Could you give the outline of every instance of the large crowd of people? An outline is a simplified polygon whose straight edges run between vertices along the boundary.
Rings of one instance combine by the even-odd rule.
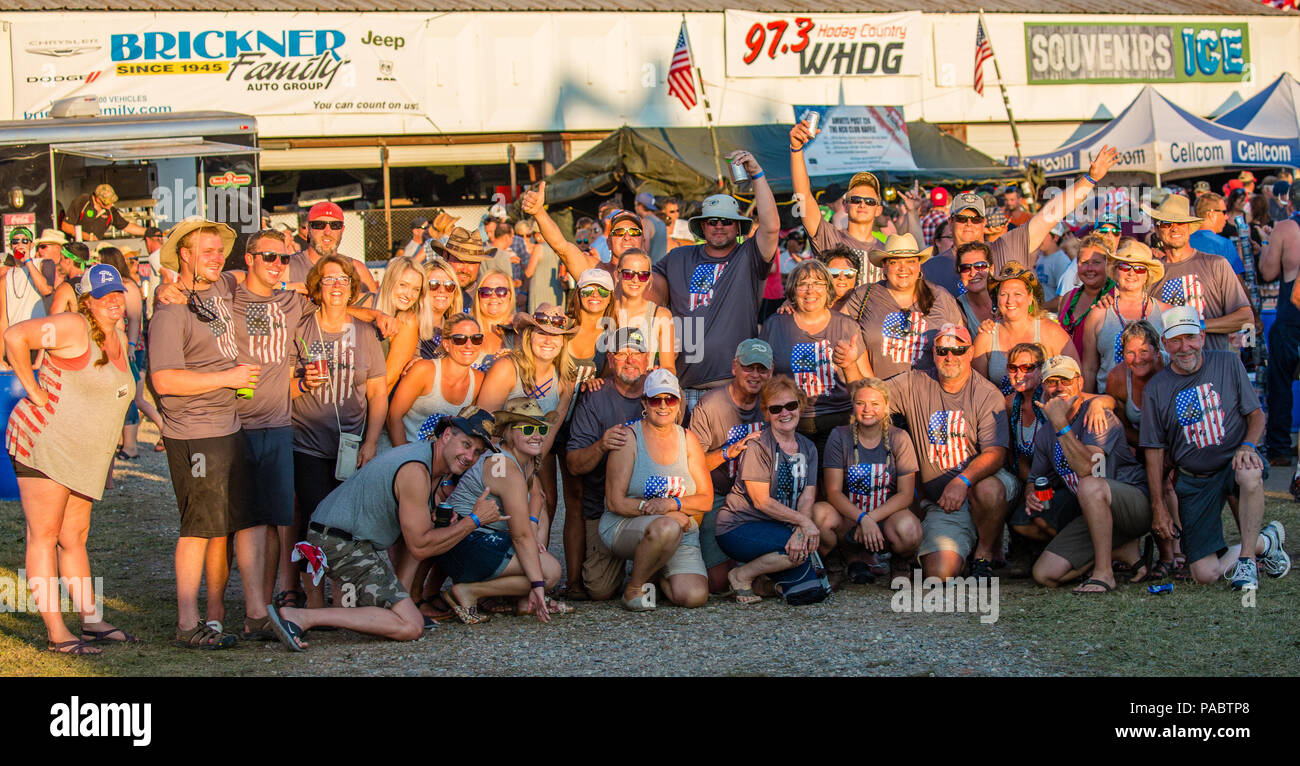
[[[1300,192],[1285,176],[1255,195],[1244,179],[1225,194],[1163,189],[1137,217],[1084,211],[1117,155],[1106,147],[1085,172],[1034,206],[1019,190],[891,190],[869,171],[814,195],[801,150],[813,134],[802,122],[790,130],[790,168],[800,206],[788,231],[758,160],[745,150],[727,156],[751,178],[752,204],[720,193],[693,204],[640,192],[631,211],[614,200],[566,234],[547,212],[544,183],[467,229],[445,214],[415,222],[412,239],[378,276],[339,251],[344,213],[328,201],[310,208],[297,235],[269,228],[245,236],[243,263],[229,263],[237,232],[202,218],[144,233],[148,254],[69,242],[61,231],[17,231],[0,298],[5,357],[28,394],[11,415],[6,436],[27,523],[27,576],[90,582],[86,541],[92,503],[103,495],[113,461],[136,459],[139,412],[159,423],[180,519],[175,551],[176,646],[207,651],[262,639],[303,651],[308,631],[340,628],[407,641],[443,619],[474,625],[508,612],[547,622],[583,601],[614,600],[630,611],[701,607],[713,593],[746,605],[771,597],[796,605],[822,601],[837,587],[919,569],[926,578],[1018,576],[1088,595],[1172,578],[1248,590],[1290,571],[1282,523],[1263,519],[1267,467],[1290,464],[1290,392],[1300,340],[1300,296],[1291,297],[1300,261]],[[1243,213],[1259,281],[1281,279],[1278,316],[1270,332],[1268,419],[1239,349],[1257,322],[1228,220]],[[82,655],[137,638],[94,611],[84,585],[71,593],[83,621],[71,632],[48,593],[37,596],[51,651]],[[226,627],[231,548],[243,592],[243,625]],[[1226,503],[1243,542],[1229,547],[1223,534]],[[551,533],[559,530],[564,557],[552,556]]]

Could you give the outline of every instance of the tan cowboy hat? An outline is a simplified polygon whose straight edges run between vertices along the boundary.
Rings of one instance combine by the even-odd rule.
[[[40,237],[33,241],[33,245],[37,247],[48,244],[64,245],[69,241],[63,232],[50,228],[46,228],[42,233]]]
[[[235,231],[225,224],[207,220],[201,217],[193,217],[182,220],[169,230],[160,252],[160,259],[162,267],[180,272],[180,261],[178,251],[178,245],[185,236],[200,228],[213,228],[218,231],[222,240],[225,255],[229,256],[237,236]]]
[[[515,332],[522,333],[525,328],[530,326],[548,334],[557,335],[571,335],[577,332],[576,324],[564,314],[563,309],[551,303],[540,303],[533,314],[518,311],[512,322]],[[565,320],[566,324],[563,329],[539,321],[536,315],[556,316],[561,317]]]
[[[536,400],[526,396],[509,398],[503,405],[503,409],[493,412],[494,423],[493,427],[497,437],[503,437],[507,429],[517,423],[552,426],[558,419],[559,411],[553,411],[545,414]]]
[[[1134,239],[1125,240],[1116,252],[1108,257],[1106,268],[1108,277],[1114,280],[1117,262],[1124,262],[1147,266],[1147,271],[1146,289],[1163,280],[1165,269],[1163,262],[1153,256],[1149,247],[1143,243]]]
[[[432,221],[432,228],[436,230],[442,230],[453,226],[460,218],[454,217],[444,211],[438,210]]]
[[[1007,262],[1003,269],[996,275],[991,274],[988,278],[990,295],[995,296],[1001,284],[1011,280],[1023,281],[1038,309],[1041,310],[1045,302],[1043,289],[1034,271],[1025,268],[1018,261],[1012,260]]]
[[[1155,220],[1172,223],[1194,223],[1203,220],[1191,213],[1187,197],[1177,194],[1169,194],[1155,209],[1146,204],[1141,207],[1142,211]]]
[[[480,237],[461,227],[454,227],[451,232],[445,244],[434,241],[431,245],[432,249],[445,257],[454,257],[460,261],[480,263],[492,257],[496,250],[486,248]]]
[[[869,252],[869,259],[871,264],[877,267],[881,267],[884,261],[890,258],[905,257],[918,257],[921,264],[933,256],[933,247],[927,248],[923,250],[919,249],[915,239],[911,233],[898,235],[892,235],[887,238],[882,249],[875,249]]]

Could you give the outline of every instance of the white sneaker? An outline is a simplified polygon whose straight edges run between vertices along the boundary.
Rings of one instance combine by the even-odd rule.
[[[1230,577],[1232,590],[1236,591],[1243,590],[1258,590],[1258,576],[1256,563],[1253,559],[1239,558],[1235,566],[1231,571]]]
[[[224,633],[223,626],[221,622],[217,620],[213,619],[205,622],[205,625],[214,631],[218,633]]]
[[[1272,578],[1276,579],[1285,576],[1291,568],[1291,562],[1290,558],[1283,548],[1285,540],[1285,531],[1281,521],[1273,520],[1260,532],[1267,544],[1267,551],[1259,557],[1259,569]]]

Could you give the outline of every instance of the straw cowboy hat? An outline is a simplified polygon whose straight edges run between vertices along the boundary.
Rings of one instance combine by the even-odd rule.
[[[1108,257],[1106,268],[1108,277],[1114,281],[1117,263],[1123,262],[1146,266],[1147,270],[1145,288],[1149,288],[1163,279],[1165,268],[1163,263],[1153,255],[1149,247],[1141,242],[1131,239],[1124,242],[1116,252]]]
[[[62,232],[51,228],[46,228],[42,233],[40,237],[33,242],[34,246],[38,246],[50,244],[61,245],[68,243],[66,235]]]
[[[434,251],[448,258],[453,257],[461,261],[479,263],[486,261],[496,252],[495,248],[487,249],[479,236],[461,227],[454,227],[448,237],[446,243],[433,242],[431,246]]]
[[[919,257],[919,263],[923,263],[933,255],[933,246],[923,250],[919,249],[916,241],[911,233],[898,235],[891,235],[886,239],[883,249],[875,249],[869,252],[868,256],[871,264],[877,267],[881,267],[884,261],[891,258],[906,257]]]
[[[527,424],[552,426],[558,420],[559,412],[555,411],[544,413],[536,400],[526,396],[509,398],[503,405],[503,409],[493,412],[494,424],[494,429],[497,436],[503,438],[507,430],[514,424]]]
[[[995,296],[1001,284],[1013,280],[1018,280],[1024,283],[1036,307],[1041,310],[1045,301],[1043,289],[1034,271],[1026,269],[1018,261],[1012,260],[1007,262],[1003,269],[996,275],[990,274],[988,279],[990,295]]]
[[[215,228],[219,233],[222,241],[224,254],[228,257],[237,237],[235,231],[227,225],[207,220],[201,217],[192,217],[184,220],[175,225],[168,233],[160,252],[160,260],[163,267],[179,272],[180,266],[178,247],[181,240],[190,233],[201,228]]]
[[[542,303],[537,308],[534,313],[518,312],[512,322],[515,332],[522,333],[525,328],[530,326],[542,332],[553,335],[571,335],[577,333],[577,327],[564,313],[562,308],[549,303]],[[563,328],[539,321],[537,315],[562,318],[566,323]]]
[[[1146,204],[1140,209],[1154,220],[1171,223],[1194,223],[1203,220],[1191,213],[1187,197],[1181,195],[1169,194],[1155,209]]]

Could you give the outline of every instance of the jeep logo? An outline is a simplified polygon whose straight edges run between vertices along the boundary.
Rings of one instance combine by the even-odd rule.
[[[372,31],[368,31],[365,36],[360,41],[362,44],[393,48],[395,50],[401,49],[405,43],[404,37],[398,36],[380,36],[376,33]]]

